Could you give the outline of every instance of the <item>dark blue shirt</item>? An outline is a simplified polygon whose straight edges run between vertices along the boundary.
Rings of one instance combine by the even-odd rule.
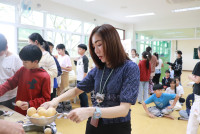
[[[190,94],[189,94],[186,100],[186,110],[188,114],[189,116],[190,114],[191,106],[193,105],[194,101],[194,93]]]
[[[103,92],[105,95],[104,101],[101,103],[101,107],[108,107],[119,106],[121,102],[130,103],[134,105],[137,99],[139,87],[140,75],[139,69],[137,64],[129,60],[128,60],[121,66],[113,70],[112,74],[107,82],[107,83]],[[100,87],[100,83],[103,72],[103,69],[99,69],[95,67],[95,68],[91,70],[85,78],[79,83],[78,82],[77,88],[78,88],[88,93],[94,90],[95,94],[99,91]],[[126,117],[122,117],[110,119],[107,119],[103,118],[103,124],[116,123],[118,123],[130,121],[130,110],[128,114]],[[112,70],[112,69],[105,67],[104,75],[102,81],[102,88],[104,84],[109,75]],[[97,103],[95,98],[93,102],[92,100],[93,106],[97,106]]]

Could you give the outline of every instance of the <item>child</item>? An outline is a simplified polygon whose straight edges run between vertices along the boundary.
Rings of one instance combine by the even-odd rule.
[[[155,77],[154,75],[153,80],[154,84],[159,84],[161,73],[161,69],[164,67],[163,62],[161,58],[159,58],[159,56],[157,52],[156,52],[152,55],[155,55],[157,58],[159,64],[158,65],[157,67],[156,65],[155,72]]]
[[[153,87],[154,93],[154,94],[150,97],[142,104],[144,109],[148,115],[148,116],[152,118],[157,117],[164,117],[162,116],[167,117],[173,119],[175,119],[170,115],[173,111],[173,109],[179,97],[177,96],[179,95],[172,94],[162,93],[163,86],[159,84],[158,84]],[[146,104],[150,104],[151,103],[154,102],[156,106],[147,108]],[[170,107],[169,101],[174,99],[174,101],[172,105]]]
[[[139,59],[136,55],[136,49],[132,49],[131,52],[131,56],[132,54],[131,60],[137,64],[139,63]]]
[[[76,60],[74,62],[77,67],[76,66],[77,70],[77,84],[85,78],[87,74],[88,70],[88,65],[89,61],[86,55],[85,54],[86,50],[87,52],[87,46],[84,44],[79,44],[78,47],[78,54],[81,56]],[[88,104],[88,97],[86,93],[84,91],[83,93],[79,95],[80,102],[80,106],[82,107],[86,107],[90,106]]]
[[[174,71],[171,66],[169,66],[170,75],[171,76],[169,77],[174,79]]]
[[[185,102],[185,99],[183,98],[182,97],[184,93],[183,86],[180,85],[180,78],[178,77],[175,78],[176,82],[176,92],[179,96],[179,98],[180,96],[179,101],[181,104]]]
[[[8,49],[7,41],[4,35],[0,34],[0,84],[3,84],[8,79],[14,75],[17,71],[18,70],[20,69],[22,65],[22,61],[20,60],[19,56],[16,55],[10,52]],[[0,98],[0,105],[3,105],[9,108],[14,110],[14,106],[12,105],[13,101],[14,103],[16,98],[17,92],[17,88],[13,89],[14,90],[9,91],[2,96]]]
[[[197,134],[200,121],[200,68],[199,70],[200,66],[200,62],[198,62],[195,66],[191,75],[188,76],[189,79],[195,82],[194,86],[193,91],[195,98],[195,100],[191,109],[191,110],[188,123],[187,130],[187,134]],[[200,59],[200,45],[198,48],[198,56]]]
[[[61,76],[62,72],[61,67],[58,61],[52,54],[54,46],[51,42],[47,41],[47,45],[48,44],[50,49],[50,53],[53,57],[55,61],[57,67],[58,73],[57,77]],[[51,93],[51,100],[56,97],[56,94],[58,86],[57,78],[54,78],[54,82],[53,93]]]
[[[165,73],[165,77],[163,77],[162,82],[163,88],[166,90],[167,87],[170,87],[170,74],[169,70],[166,70]]]
[[[182,91],[178,90],[176,87],[176,80],[174,79],[170,79],[170,87],[167,88],[165,92],[165,93],[172,94],[177,94],[180,98],[180,96],[182,93]],[[178,102],[180,101],[178,101],[175,106],[174,109],[175,110],[180,110],[182,107],[180,103]],[[171,99],[170,104],[173,103],[173,99],[172,101]]]
[[[142,60],[140,61],[138,67],[139,65],[140,72],[143,72],[140,75],[140,83],[139,87],[138,102],[140,104],[142,104],[143,99],[145,101],[148,97],[148,92],[149,82],[151,71],[150,56],[151,55],[147,52],[145,50],[142,54]]]
[[[190,114],[191,106],[193,105],[194,101],[194,94],[192,93],[193,94],[189,94],[186,100],[186,110],[183,110],[179,111],[179,113],[181,117],[177,118],[180,120],[180,119],[183,120],[188,120]]]
[[[65,49],[65,48],[64,44],[58,44],[56,48],[58,52],[59,56],[58,57],[58,61],[61,67],[63,74],[62,72],[61,78],[61,82],[60,86],[57,91],[57,95],[59,96],[60,95],[64,92],[64,89],[68,88],[69,84],[69,73],[72,69],[72,66],[70,58],[68,53]]]
[[[47,101],[50,101],[51,96],[50,95],[50,77],[46,71],[44,69],[40,68],[38,64],[42,56],[42,52],[38,46],[34,45],[27,45],[20,51],[19,55],[21,59],[23,62],[24,67],[22,67],[18,70],[14,76],[7,80],[4,84],[0,85],[0,96],[1,96],[8,91],[13,89],[17,87],[18,86],[16,101],[21,100],[19,101],[23,101],[19,107],[15,107],[15,111],[16,111],[24,115],[26,115],[26,111],[29,107],[33,107],[37,108],[42,104]]]

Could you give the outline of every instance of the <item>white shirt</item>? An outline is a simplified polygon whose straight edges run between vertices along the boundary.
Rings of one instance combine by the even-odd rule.
[[[159,62],[158,66],[154,69],[161,69],[163,63],[162,59],[159,58],[158,62],[159,60]]]
[[[2,59],[0,59],[0,84],[3,84],[8,79],[14,75],[22,66],[22,62],[18,56],[14,54],[11,55]],[[12,90],[7,92],[2,96],[0,98],[0,102],[8,101],[9,100],[14,98],[15,96],[16,98],[17,92],[17,88],[16,88]]]
[[[180,86],[176,87],[177,94],[176,92],[176,94],[179,96],[183,95],[184,93],[183,87],[179,85]],[[172,88],[168,87],[165,92],[165,93],[174,94],[175,94],[175,90],[176,89],[170,89]]]
[[[52,56],[48,53],[50,52],[44,51],[41,53],[43,54],[41,59],[39,63],[39,67],[41,67],[45,70],[46,70],[49,75],[50,75],[51,83],[51,94],[53,91],[54,78],[56,78],[58,74],[58,72],[55,60],[54,60],[53,56]]]
[[[72,66],[70,58],[68,55],[60,56],[59,54],[58,59],[58,61],[61,67],[67,68],[65,67],[71,67]],[[70,72],[69,71],[63,70],[62,68],[62,71],[66,72]]]
[[[139,58],[137,57],[133,58],[130,59],[137,64],[139,63]]]
[[[77,66],[76,64],[77,68],[76,66],[77,74],[77,79],[78,81],[82,81],[84,77],[84,73],[87,73],[88,71],[88,65],[89,61],[87,57],[88,56],[83,55],[85,56],[78,57],[80,58],[77,60]]]

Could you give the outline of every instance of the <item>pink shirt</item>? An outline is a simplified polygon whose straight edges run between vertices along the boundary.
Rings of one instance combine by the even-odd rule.
[[[59,55],[58,57],[58,61],[61,67],[66,67],[64,68],[68,67],[71,67],[72,66],[70,58],[68,55],[61,56]],[[62,71],[69,72],[67,71],[62,69]]]

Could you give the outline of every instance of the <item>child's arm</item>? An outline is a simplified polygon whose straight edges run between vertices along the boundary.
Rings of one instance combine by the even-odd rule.
[[[22,69],[22,68],[18,70],[13,77],[9,78],[6,82],[1,85],[0,86],[0,96],[3,96],[7,91],[15,89],[18,85],[19,76]]]
[[[147,107],[145,103],[143,102],[142,104],[144,109],[148,115],[149,117],[154,118],[155,118],[155,116],[149,112]]]
[[[179,98],[179,96],[177,94],[172,105],[167,107],[169,109],[175,108],[174,107],[176,104]]]

